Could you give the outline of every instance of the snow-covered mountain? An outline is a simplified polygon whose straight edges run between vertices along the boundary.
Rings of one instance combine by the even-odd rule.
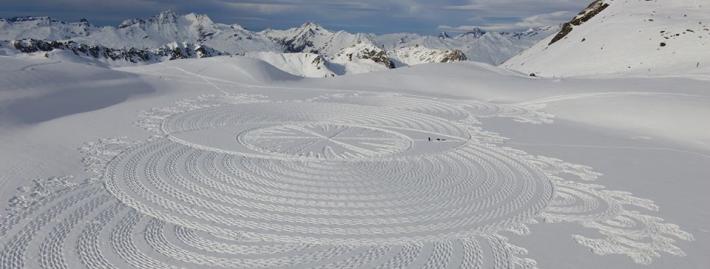
[[[444,63],[468,60],[466,56],[461,50],[455,49],[451,50],[447,49],[432,49],[417,45],[413,46],[410,46],[392,49],[391,54],[401,63],[405,65],[413,65],[427,63]]]
[[[453,49],[460,50],[470,60],[497,65],[512,57],[535,44],[541,40],[556,32],[560,28],[556,26],[550,26],[546,27],[535,28],[520,32],[487,32],[477,28],[470,31],[452,37],[449,33],[444,32],[436,36],[432,36],[409,33],[398,33],[381,35],[372,37],[376,44],[387,50],[411,50],[410,47],[421,47],[431,49],[449,50]]]
[[[299,27],[283,30],[278,30],[268,29],[261,32],[260,33],[283,45],[287,52],[306,52],[322,54],[332,56],[338,53],[343,49],[359,43],[372,43],[368,35],[356,33],[356,34],[343,31],[333,32],[315,23],[307,22]]]
[[[277,30],[269,29],[259,32],[285,48],[285,52],[308,53],[313,53],[323,55],[329,60],[337,62],[346,73],[360,73],[396,67],[394,62],[385,50],[375,45],[370,35],[358,33],[355,34],[343,31],[332,32],[317,24],[311,22],[307,22],[299,27],[283,30]]]
[[[82,44],[95,45],[118,49],[130,48],[143,49],[157,48],[174,42],[204,45],[228,54],[242,54],[252,51],[282,51],[281,47],[262,35],[251,32],[238,25],[230,25],[215,23],[207,16],[191,13],[179,16],[174,11],[165,11],[153,17],[146,19],[134,19],[126,20],[116,27],[95,27],[85,20],[75,23],[68,23],[57,21],[47,17],[25,17],[0,20],[0,40],[39,39],[51,41],[62,40],[71,40]]]
[[[68,23],[52,19],[49,17],[33,17],[18,17],[7,19],[0,18],[0,39],[4,40],[27,39],[56,40],[60,40],[69,39],[81,36],[86,36],[97,30],[98,28],[90,24],[87,20],[83,19],[81,21],[73,23]]]
[[[126,65],[138,63],[151,63],[174,59],[207,57],[217,55],[245,55],[263,60],[286,69],[287,72],[301,76],[317,77],[368,72],[425,63],[440,63],[471,60],[497,65],[555,31],[554,27],[535,29],[519,33],[498,33],[476,30],[453,37],[446,33],[435,36],[402,33],[383,35],[331,31],[315,23],[309,22],[294,28],[283,30],[270,29],[259,32],[252,32],[236,24],[230,25],[213,22],[208,16],[191,13],[179,15],[172,11],[166,11],[146,19],[129,19],[114,27],[109,26],[101,27],[93,25],[87,20],[70,23],[55,20],[48,17],[22,17],[0,20],[0,40],[4,40],[0,54],[9,54],[43,52],[46,57],[68,56],[73,55],[107,65]],[[53,50],[61,50],[72,53],[48,53]]]
[[[34,39],[23,39],[25,40],[5,41],[0,41],[0,55],[12,55],[13,51],[21,53],[44,53],[45,58],[59,58],[70,61],[89,62],[99,63],[106,66],[115,66],[128,65],[140,63],[155,63],[169,60],[211,57],[223,55],[221,52],[205,46],[188,43],[181,43],[173,42],[156,48],[148,49],[123,48],[119,49],[106,47],[101,45],[91,45],[81,44],[74,41],[49,41]]]
[[[641,75],[671,75],[704,74],[710,73],[710,5],[707,1],[687,0],[659,1],[637,0],[596,0],[563,27],[557,35],[550,36],[523,53],[507,61],[505,67],[526,73],[533,73],[540,76],[582,76],[620,74]]]

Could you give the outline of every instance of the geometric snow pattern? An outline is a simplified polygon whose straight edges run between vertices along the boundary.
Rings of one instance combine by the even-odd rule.
[[[550,123],[553,117],[532,107],[377,93],[326,94],[303,100],[273,100],[264,96],[203,96],[142,113],[137,124],[155,134],[147,140],[105,139],[82,146],[87,169],[95,175],[82,184],[69,184],[67,177],[36,180],[17,194],[0,223],[0,268],[166,268],[170,267],[271,268],[395,268],[527,268],[536,266],[523,249],[512,245],[501,233],[528,233],[528,225],[541,222],[570,222],[599,231],[598,238],[572,235],[577,242],[598,254],[625,254],[637,263],[648,264],[661,254],[684,255],[683,251],[674,245],[675,240],[693,240],[692,236],[677,226],[639,211],[657,211],[652,201],[590,183],[600,175],[589,167],[535,155],[500,145],[506,138],[485,131],[477,119],[485,117],[505,117],[528,123]]]

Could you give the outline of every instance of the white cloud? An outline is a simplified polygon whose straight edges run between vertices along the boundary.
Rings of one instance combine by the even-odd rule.
[[[61,20],[76,20],[80,18],[86,18],[99,25],[115,25],[124,19],[150,16],[162,10],[170,8],[180,12],[193,12],[206,14],[219,22],[244,24],[251,29],[284,28],[296,26],[306,21],[314,21],[329,26],[351,31],[368,31],[381,33],[394,32],[408,32],[431,33],[436,29],[451,31],[465,31],[477,26],[490,30],[503,30],[520,29],[559,23],[568,19],[575,12],[581,9],[589,0],[394,0],[202,0],[198,1],[182,0],[133,0],[111,1],[83,0],[0,0],[0,17],[9,17],[25,15],[48,15]]]
[[[272,14],[285,12],[295,10],[297,7],[291,4],[273,3],[263,3],[265,4],[257,3],[248,3],[230,2],[225,4],[232,8],[247,11],[264,14]]]
[[[476,25],[463,25],[457,26],[439,25],[438,29],[443,31],[456,32],[466,32],[478,28],[488,31],[513,31],[526,30],[532,28],[553,25],[559,24],[567,21],[574,16],[575,12],[563,11],[558,11],[549,13],[530,16],[522,19],[518,21],[514,21],[509,23],[500,23]]]

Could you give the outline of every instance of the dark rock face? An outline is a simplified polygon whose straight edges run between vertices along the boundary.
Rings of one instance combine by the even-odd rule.
[[[487,32],[482,29],[478,28],[475,28],[471,30],[461,34],[460,36],[470,36],[474,38],[479,38],[486,34],[486,33]]]
[[[53,20],[49,17],[43,16],[22,16],[18,17],[15,17],[7,19],[2,19],[5,21],[12,23],[24,22],[35,21],[49,23],[60,23],[59,21]]]
[[[313,43],[311,39],[318,35],[322,28],[318,25],[311,22],[307,22],[297,29],[297,33],[293,36],[280,39],[273,39],[277,42],[284,46],[286,52],[291,53],[301,53],[299,52],[319,54],[318,50]]]
[[[396,67],[394,62],[388,57],[385,51],[381,50],[376,50],[364,49],[359,53],[358,58],[365,59],[369,59],[377,63],[383,64],[384,65],[390,69],[394,69]]]
[[[441,63],[445,63],[461,61],[466,61],[467,59],[466,55],[460,50],[452,50],[451,52],[447,53],[441,61]]]
[[[311,63],[316,66],[318,66],[322,64],[325,64],[325,60],[321,55],[317,55],[313,61]]]
[[[138,49],[134,48],[126,49],[115,49],[102,46],[82,44],[72,41],[48,41],[32,39],[26,39],[9,42],[12,47],[23,53],[48,52],[54,50],[61,50],[70,51],[79,56],[100,59],[105,59],[114,61],[123,60],[134,63],[149,63],[161,61],[166,58],[169,60],[210,57],[216,56],[225,54],[208,47],[187,44],[183,47],[178,47],[172,48],[167,46],[155,49]]]
[[[558,34],[552,39],[549,45],[551,45],[560,40],[566,36],[572,31],[574,26],[578,26],[588,21],[592,18],[600,13],[608,7],[609,7],[609,3],[604,3],[604,0],[596,0],[592,3],[569,22],[563,24],[562,28]]]

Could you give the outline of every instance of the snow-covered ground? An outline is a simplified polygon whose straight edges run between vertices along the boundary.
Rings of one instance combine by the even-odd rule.
[[[599,0],[556,33],[499,67],[475,62],[442,63],[462,55],[450,44],[474,44],[493,63],[520,48],[520,42],[493,53],[485,38],[533,40],[553,28],[535,30],[524,35],[472,32],[456,37],[424,37],[405,33],[379,36],[329,31],[309,22],[298,28],[252,33],[236,25],[213,24],[206,16],[163,14],[147,20],[128,20],[116,28],[97,28],[86,22],[67,24],[36,18],[0,20],[0,36],[32,36],[43,39],[81,38],[94,35],[149,47],[147,51],[42,41],[0,41],[0,268],[706,268],[710,267],[710,182],[710,91],[707,68],[689,64],[709,59],[702,34],[708,8],[700,1]],[[240,36],[250,45],[277,44],[275,50],[238,47],[225,39]],[[243,49],[245,56],[222,55],[212,47]],[[650,49],[656,34],[666,46]],[[643,63],[630,69],[622,66],[643,59]],[[604,52],[591,52],[599,43],[603,42]]]
[[[413,67],[332,78],[303,79],[254,58],[234,56],[179,60],[150,65],[110,69],[78,63],[52,61],[42,57],[0,57],[0,142],[0,197],[4,208],[0,228],[0,268],[122,268],[205,267],[270,268],[274,267],[389,268],[509,268],[532,266],[543,268],[703,268],[708,267],[710,199],[706,194],[710,172],[710,133],[702,122],[710,116],[710,96],[706,81],[687,78],[538,79],[477,63],[426,64]]]
[[[534,73],[540,76],[615,76],[619,74],[639,76],[678,76],[691,75],[695,77],[710,73],[710,2],[698,0],[651,1],[643,0],[598,0],[600,11],[597,15],[592,5],[587,13],[596,15],[584,19],[584,13],[577,17],[587,21],[579,20],[570,26],[571,31],[561,39],[551,43],[555,35],[550,36],[530,49],[506,62],[504,66],[527,74]]]

